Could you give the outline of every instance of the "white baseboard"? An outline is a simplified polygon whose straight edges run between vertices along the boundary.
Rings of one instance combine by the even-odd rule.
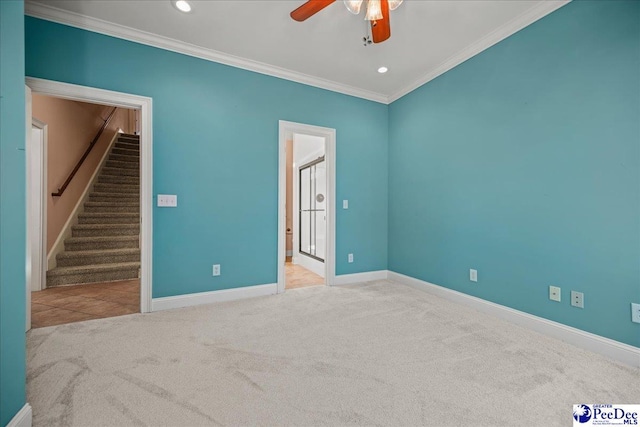
[[[482,312],[490,314],[516,324],[587,350],[600,354],[633,367],[640,368],[640,348],[597,335],[546,319],[491,302],[427,282],[401,274],[389,271],[388,276],[389,280],[415,288],[457,303],[465,305]]]
[[[356,283],[372,281],[381,280],[386,280],[388,276],[388,270],[380,270],[378,271],[372,271],[359,273],[340,275],[335,276],[335,285],[344,285]]]
[[[57,266],[57,262],[56,255],[64,251],[64,241],[72,235],[72,227],[76,222],[79,214],[84,212],[84,204],[87,200],[90,193],[100,172],[104,166],[113,145],[116,141],[119,135],[117,130],[112,137],[106,149],[77,202],[69,216],[47,256],[47,272]]]
[[[158,311],[185,307],[229,301],[262,296],[272,295],[277,293],[277,283],[272,284],[256,285],[230,289],[189,294],[169,297],[153,298],[151,311]]]
[[[325,274],[325,263],[299,253],[294,264],[299,265],[316,274],[323,278],[324,278]]]
[[[32,427],[32,409],[29,403],[26,403],[16,415],[11,419],[7,425],[7,427]]]

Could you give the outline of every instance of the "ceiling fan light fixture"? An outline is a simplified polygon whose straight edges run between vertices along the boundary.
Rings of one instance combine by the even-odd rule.
[[[177,9],[182,12],[187,13],[191,11],[192,9],[190,4],[185,0],[178,0],[172,2]]]
[[[363,1],[364,0],[344,0],[345,7],[346,7],[348,11],[352,13],[357,15],[360,12]]]
[[[368,0],[367,6],[367,10],[365,20],[374,21],[379,20],[383,18],[381,4],[380,5],[381,0]]]
[[[388,0],[389,8],[390,10],[394,10],[400,6],[403,2],[403,0]]]

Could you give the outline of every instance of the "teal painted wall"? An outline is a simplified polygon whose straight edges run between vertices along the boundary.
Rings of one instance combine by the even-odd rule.
[[[26,74],[30,76],[153,97],[153,150],[154,193],[178,194],[178,209],[153,209],[153,297],[160,297],[277,282],[277,226],[278,119],[334,128],[337,132],[337,200],[350,199],[349,210],[337,210],[336,274],[387,269],[388,108],[384,105],[275,78],[30,17],[26,21]],[[221,264],[222,276],[212,278],[211,269],[214,263]],[[347,253],[355,253],[356,263],[347,264]]]
[[[640,302],[640,2],[574,1],[390,105],[389,178],[389,269],[635,346],[640,346],[640,325],[630,322],[630,302]],[[585,309],[578,309],[569,305],[569,290],[585,292]],[[562,287],[562,303],[548,300],[548,285]],[[478,284],[469,281],[469,268],[478,269]]]
[[[25,335],[26,305],[25,262],[25,110],[24,61],[24,1],[4,1],[0,2],[0,425],[5,426],[23,406],[26,400],[25,389],[25,364],[26,358]]]
[[[281,119],[337,128],[338,139],[337,200],[350,199],[350,209],[337,211],[337,274],[386,269],[396,271],[640,347],[640,327],[630,322],[629,303],[640,298],[640,2],[574,2],[502,42],[387,107],[370,102],[32,18],[26,18],[26,75],[149,96],[154,99],[154,193],[178,193],[178,209],[154,209],[154,297],[276,282],[277,121]],[[2,418],[3,425],[24,402],[24,334],[20,332],[24,315],[24,210],[24,163],[22,119],[21,19],[22,2],[0,2],[2,13],[2,207],[2,307]],[[570,289],[585,292],[585,310],[569,307]],[[563,287],[563,303],[549,302],[547,294],[550,283]],[[209,271],[214,262],[222,264],[223,275],[214,279]],[[479,283],[468,282],[468,268],[479,269]],[[355,264],[345,263],[348,251],[356,254]]]

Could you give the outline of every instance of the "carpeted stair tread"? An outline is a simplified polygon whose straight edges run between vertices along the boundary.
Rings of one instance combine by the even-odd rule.
[[[133,169],[139,169],[139,162],[131,162],[123,161],[111,160],[107,160],[105,167],[112,168]]]
[[[139,255],[139,250],[135,248],[120,248],[116,249],[101,249],[93,250],[71,251],[65,251],[57,255],[58,258],[75,258],[87,256],[104,255]]]
[[[140,228],[139,224],[80,224],[72,226],[72,236],[75,237],[111,236],[138,235]]]
[[[139,164],[139,158],[135,156],[131,156],[116,154],[110,154],[108,158],[108,161],[114,161],[131,163],[135,163]]]
[[[117,212],[110,212],[106,213],[102,212],[85,212],[78,215],[79,224],[94,224],[98,223],[109,224],[139,224],[140,216],[138,213]]]
[[[124,155],[130,156],[138,158],[139,156],[139,151],[137,150],[133,150],[115,147],[111,150],[113,154]]]
[[[123,201],[131,201],[133,200],[138,201],[140,196],[136,193],[127,193],[109,192],[95,191],[90,193],[89,198],[102,198],[118,200]]]
[[[127,235],[123,236],[102,236],[80,237],[70,237],[65,240],[65,247],[67,251],[83,250],[104,249],[131,248],[135,248],[139,247],[139,236],[133,235]]]
[[[111,194],[119,194],[124,197],[129,196],[139,196],[139,190],[137,190],[136,186],[132,186],[128,188],[124,186],[127,184],[109,183],[100,183],[105,185],[98,186],[94,186],[94,193]]]
[[[140,211],[138,204],[110,204],[102,202],[86,202],[85,205],[85,212],[118,212],[139,213]]]
[[[141,142],[136,139],[130,138],[123,138],[121,137],[117,139],[116,142],[119,142],[123,144],[129,144],[134,145],[139,147]]]
[[[133,143],[139,143],[139,138],[132,137],[120,135],[117,139],[119,141],[130,141]]]
[[[134,138],[124,137],[119,137],[116,142],[123,142],[131,144],[139,145],[139,140]]]
[[[80,242],[99,242],[122,241],[138,241],[140,237],[136,236],[130,236],[127,235],[123,236],[105,236],[83,237],[71,237],[66,239],[65,242],[75,243]]]
[[[129,183],[132,185],[140,185],[140,178],[139,174],[129,175],[125,175],[120,173],[121,169],[113,170],[109,170],[108,168],[103,168],[103,172],[99,176],[98,178],[104,178],[104,180],[99,182],[110,182],[114,179],[119,178],[125,180],[122,182],[116,182],[124,184]],[[108,169],[105,172],[104,169]]]
[[[126,263],[101,264],[97,265],[78,266],[66,267],[57,267],[49,271],[48,274],[52,276],[61,275],[72,273],[89,273],[99,271],[111,271],[123,269],[134,269],[140,267],[140,262],[130,262]]]
[[[132,202],[139,203],[138,197],[117,197],[103,196],[94,194],[90,194],[89,201],[94,202],[110,202],[114,201],[127,202]],[[129,195],[134,193],[114,193],[117,194],[125,194]]]
[[[120,248],[116,249],[103,249],[91,250],[69,251],[65,251],[57,255],[57,263],[58,267],[64,267],[84,265],[132,262],[140,262],[140,250],[137,248]]]
[[[113,236],[81,237],[72,237],[65,239],[65,251],[77,251],[88,250],[107,249],[130,248],[139,248],[139,235],[126,235],[124,236]]]
[[[116,141],[112,149],[127,150],[134,152],[138,155],[140,150],[140,145],[136,143],[126,142],[120,141]]]
[[[71,227],[74,229],[120,229],[139,228],[139,224],[78,224]]]
[[[121,176],[128,176],[139,177],[139,169],[123,168],[114,168],[105,166],[102,171],[102,174],[106,175]]]
[[[139,151],[140,147],[140,143],[131,141],[123,140],[119,140],[115,142],[114,147],[119,148],[127,149],[135,151]]]
[[[95,207],[102,206],[106,207],[121,206],[127,206],[138,207],[140,203],[136,200],[137,201],[123,201],[115,200],[117,201],[101,202],[95,202],[91,201],[85,202],[85,207]]]
[[[99,183],[101,182],[95,184],[93,190],[97,192],[114,193],[134,193],[139,194],[140,188],[138,184],[109,183]]]
[[[98,178],[98,183],[104,183],[123,184],[134,185],[138,186],[140,182],[140,176],[118,176],[101,174]]]
[[[139,137],[136,136],[122,135],[117,139],[120,141],[130,141],[135,143],[139,143]]]
[[[115,147],[118,148],[130,150],[139,152],[139,144],[136,144],[122,141],[118,141],[115,143]]]
[[[140,266],[140,262],[125,262],[121,263],[95,264],[81,266],[57,267],[47,272],[47,286],[51,287],[55,286],[85,283],[105,282],[110,281],[137,278]]]

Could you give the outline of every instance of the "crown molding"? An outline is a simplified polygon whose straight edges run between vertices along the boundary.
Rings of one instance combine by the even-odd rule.
[[[315,87],[380,103],[387,104],[388,99],[386,95],[366,90],[297,72],[268,64],[239,57],[155,34],[57,8],[44,4],[31,1],[25,1],[25,15],[50,21],[150,46],[218,63]]]
[[[542,18],[569,3],[571,0],[549,1],[540,2],[515,18],[499,27],[490,33],[457,53],[420,78],[388,97],[386,103],[389,104],[395,101],[464,62]]]
[[[247,59],[162,36],[68,11],[32,1],[25,1],[25,14],[34,17],[158,48],[279,78],[388,105],[430,81],[556,10],[572,1],[570,0],[551,0],[540,2],[528,10],[457,53],[415,81],[389,96],[359,88],[316,77],[260,62]]]

